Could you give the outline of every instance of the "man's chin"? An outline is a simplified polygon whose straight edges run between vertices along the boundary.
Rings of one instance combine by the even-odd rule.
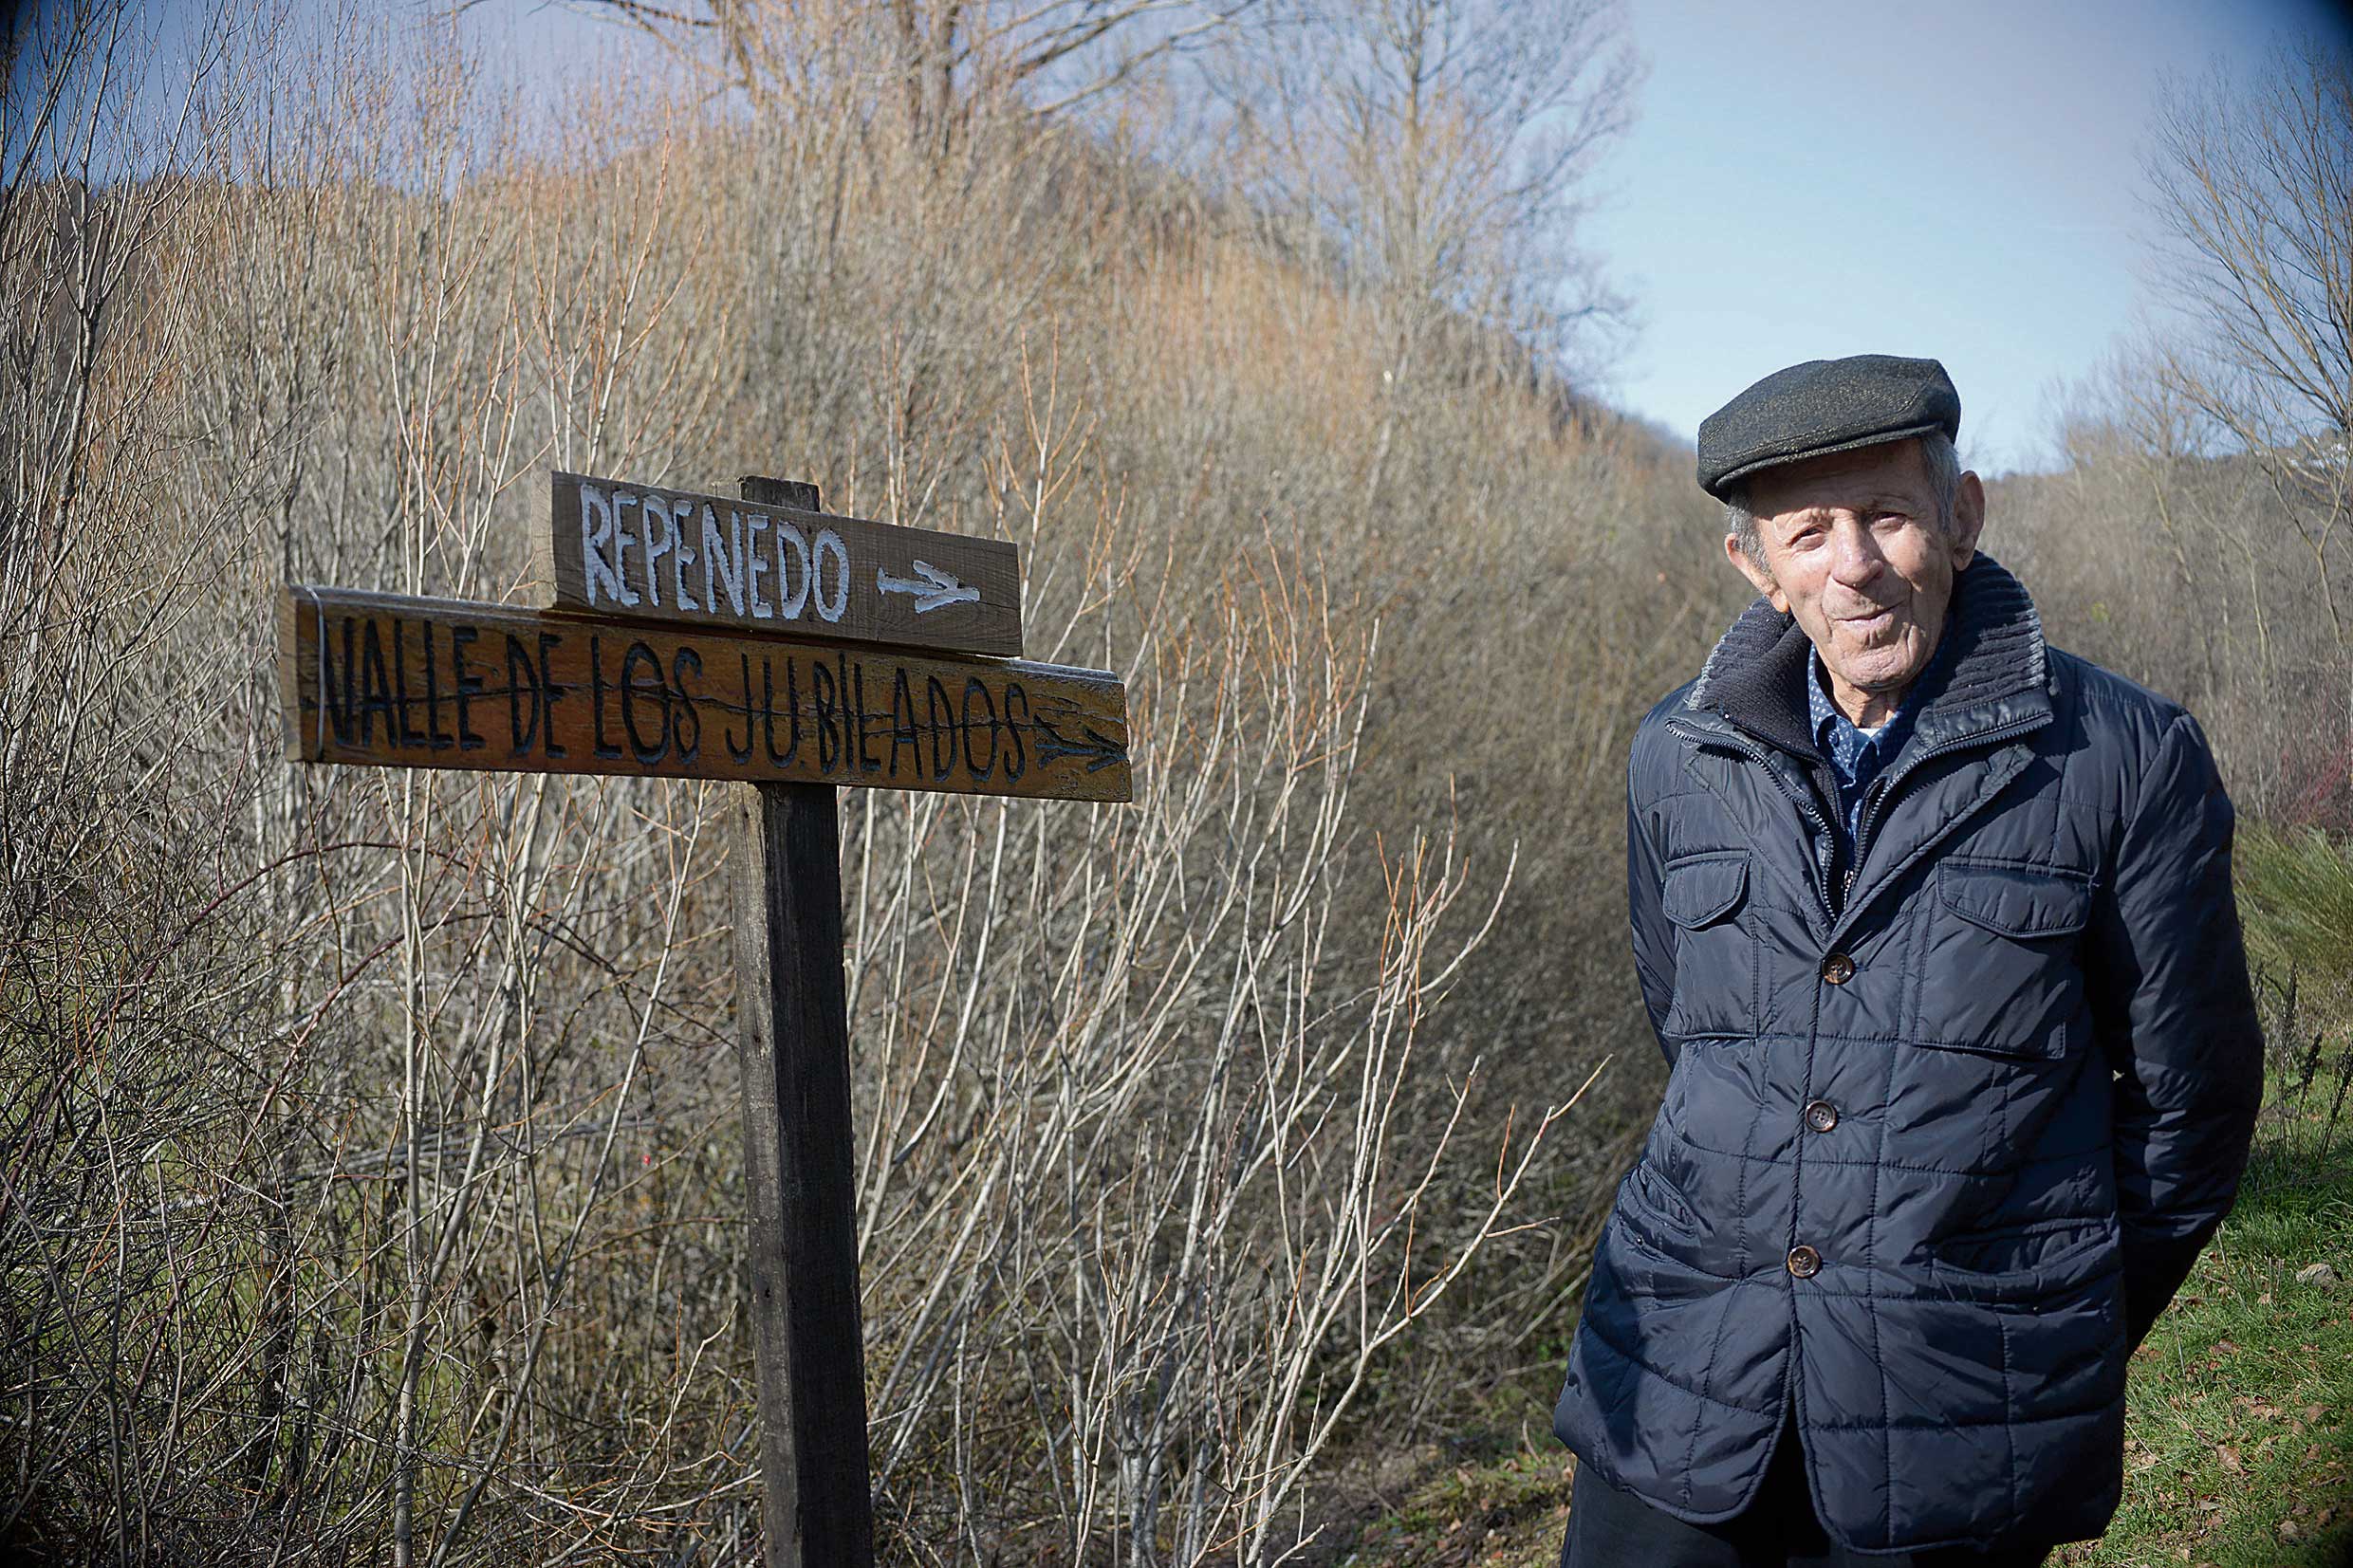
[[[1899,641],[1890,644],[1877,644],[1865,648],[1846,650],[1835,673],[1851,689],[1874,693],[1899,691],[1909,685],[1926,660],[1910,656],[1913,652]]]

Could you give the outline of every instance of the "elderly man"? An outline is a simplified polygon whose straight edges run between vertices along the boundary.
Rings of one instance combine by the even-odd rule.
[[[1699,483],[1728,507],[1727,555],[1759,591],[1689,682],[1643,717],[1628,770],[1628,883],[1635,968],[1670,1073],[1660,1112],[1599,1241],[1554,1428],[1577,1455],[1566,1568],[1691,1568],[1773,1563],[2040,1563],[2054,1543],[2097,1536],[2120,1503],[2126,1360],[2234,1199],[2261,1089],[2261,1048],[2230,876],[2233,815],[2196,720],[2168,699],[2047,644],[2026,588],[1977,546],[1985,492],[1955,458],[1959,398],[1936,361],[1873,356],[1791,366],[1750,387],[1700,427]]]

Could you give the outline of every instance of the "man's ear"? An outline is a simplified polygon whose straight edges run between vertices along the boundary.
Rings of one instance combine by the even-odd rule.
[[[1765,596],[1778,612],[1788,613],[1788,605],[1786,597],[1768,569],[1753,560],[1741,547],[1736,534],[1728,532],[1724,541],[1726,554],[1732,563],[1761,595]]]
[[[1979,476],[1973,470],[1961,474],[1956,484],[1948,543],[1953,554],[1953,563],[1955,574],[1969,567],[1985,520],[1985,494]]]

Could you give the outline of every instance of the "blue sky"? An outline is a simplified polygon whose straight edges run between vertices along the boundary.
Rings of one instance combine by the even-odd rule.
[[[1797,360],[1862,352],[1934,355],[1948,366],[1963,397],[1963,455],[1987,473],[2045,464],[2063,383],[2086,374],[2152,304],[2141,284],[2144,179],[2139,163],[2167,77],[2253,68],[2275,44],[2305,30],[2346,37],[2353,2],[2297,0],[1626,0],[1631,39],[1649,63],[1634,128],[1603,163],[1579,239],[1635,304],[1636,332],[1599,390],[1607,400],[1688,440],[1704,415],[1757,378]],[[549,101],[552,82],[619,54],[646,58],[642,37],[547,0],[487,0],[463,13],[469,38]],[[397,28],[446,28],[448,0],[394,0]]]
[[[2162,76],[2253,65],[2277,37],[2344,27],[2343,9],[2311,0],[2094,0],[2084,3],[1973,0],[1934,6],[1831,0],[1636,0],[1629,19],[1650,67],[1637,125],[1602,170],[1605,204],[1579,231],[1637,306],[1639,331],[1604,396],[1688,439],[1703,416],[1758,377],[1798,360],[1868,351],[1935,356],[1947,365],[1963,398],[1963,455],[1984,472],[2036,466],[2047,449],[2059,382],[2084,375],[2148,304],[2139,278],[2145,221],[2139,155],[2154,119]]]

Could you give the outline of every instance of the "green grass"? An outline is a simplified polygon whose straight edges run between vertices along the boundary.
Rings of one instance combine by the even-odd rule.
[[[1350,1568],[1555,1568],[1566,1525],[1572,1457],[1550,1437],[1547,1423],[1533,1448],[1525,1448],[1486,1463],[1454,1465],[1424,1481],[1399,1508],[1363,1528],[1352,1548],[1336,1560]]]
[[[2124,1501],[2104,1539],[2054,1553],[2053,1568],[2151,1568],[2182,1562],[2222,1568],[2344,1568],[2353,1562],[2353,1114],[2344,1115],[2326,1140],[2327,1099],[2316,1092],[2302,1115],[2273,1105],[2234,1210],[2135,1357],[2131,1371]],[[1427,1476],[1398,1507],[1364,1529],[1341,1563],[1415,1568],[1553,1568],[1566,1520],[1568,1457],[1541,1427],[1532,1446]],[[2333,1285],[2300,1284],[2295,1276],[2312,1263],[2327,1263],[2339,1278]]]
[[[2309,832],[2276,834],[2247,832],[2236,878],[2270,1042],[2266,1107],[2237,1205],[2131,1363],[2123,1502],[2103,1539],[2055,1552],[2052,1568],[2150,1568],[2183,1563],[2217,1568],[2353,1568],[2353,844]],[[1336,1560],[1363,1568],[1553,1568],[1566,1522],[1567,1458],[1542,1422],[1509,1452],[1431,1472]],[[2300,1283],[2299,1272],[2325,1263],[2335,1282]]]
[[[2241,823],[2234,844],[2233,867],[2250,955],[2257,966],[2315,979],[2342,1001],[2346,984],[2353,981],[2353,839],[2331,836],[2313,826],[2276,829],[2252,821]]]
[[[2353,1117],[2341,1122],[2327,1139],[2327,1104],[2323,1100],[2300,1111],[2274,1103],[2237,1206],[2135,1358],[2131,1383],[2124,1502],[2103,1540],[2070,1548],[2055,1559],[2073,1568],[2203,1563],[2218,1568],[2342,1568],[2353,1559]],[[2314,1263],[2327,1263],[2339,1278],[2332,1285],[2298,1283],[2297,1273]]]

